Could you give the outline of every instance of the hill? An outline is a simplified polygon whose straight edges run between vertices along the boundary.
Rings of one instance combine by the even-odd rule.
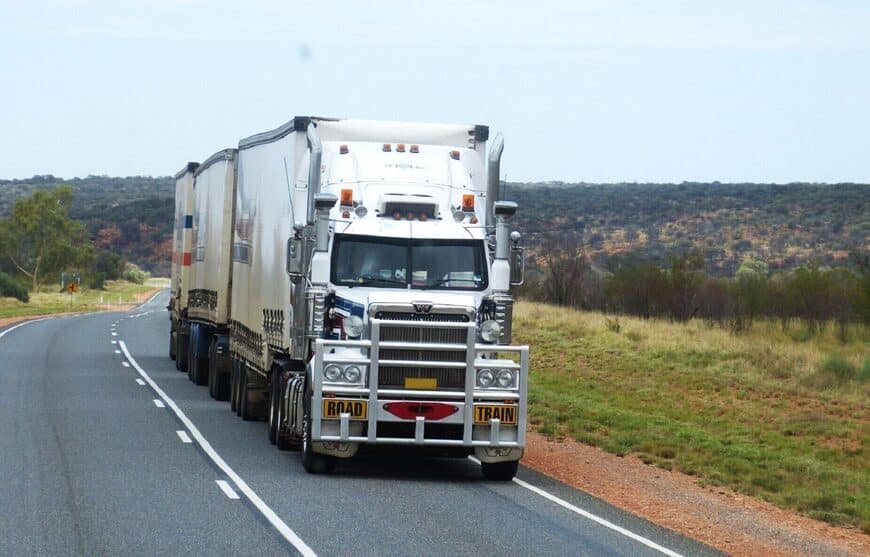
[[[870,186],[863,184],[743,184],[701,183],[662,184],[642,183],[599,184],[539,183],[507,183],[502,197],[516,201],[521,205],[513,226],[523,232],[532,254],[530,262],[534,268],[541,246],[572,242],[587,253],[598,269],[612,270],[628,259],[665,263],[668,255],[696,248],[702,251],[711,275],[732,275],[747,256],[766,261],[771,270],[790,269],[809,262],[837,266],[845,263],[850,248],[867,248],[870,241]],[[172,227],[174,186],[172,178],[89,176],[85,178],[64,179],[48,175],[19,180],[0,180],[0,217],[4,216],[15,199],[38,189],[70,184],[75,194],[71,215],[85,222],[98,247],[118,252],[155,274],[168,275]]]

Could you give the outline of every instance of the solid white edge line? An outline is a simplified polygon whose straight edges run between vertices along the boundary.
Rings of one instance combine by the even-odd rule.
[[[49,319],[53,317],[42,317],[44,318],[35,319],[16,324],[1,332],[0,333],[0,340],[7,334],[14,330],[24,326],[30,324]]]
[[[219,487],[224,493],[228,498],[236,500],[239,499],[239,496],[225,480],[216,480],[216,482]]]
[[[316,557],[316,553],[287,525],[221,457],[193,423],[177,405],[150,377],[130,353],[123,339],[119,344],[126,357],[134,368],[149,385],[166,403],[182,423],[193,438],[209,458],[218,466],[237,488],[263,515],[275,529],[305,557]]]
[[[684,557],[683,555],[660,545],[646,538],[617,525],[609,521],[582,509],[544,490],[518,478],[514,477],[513,482],[522,487],[564,508],[638,542],[671,557]],[[477,458],[470,456],[468,458],[478,464],[482,464]]]
[[[146,384],[141,378],[137,378],[136,381],[140,386],[145,386]]]
[[[186,431],[182,430],[177,430],[176,433],[183,443],[192,443],[192,439],[189,436]]]
[[[154,399],[153,401],[156,407],[160,408],[164,408],[165,406],[164,402],[162,400],[158,399]]]

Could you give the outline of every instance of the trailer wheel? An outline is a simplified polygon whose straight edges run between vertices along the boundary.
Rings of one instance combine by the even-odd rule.
[[[494,481],[511,481],[516,474],[518,467],[518,461],[509,461],[505,462],[490,463],[482,462],[481,467],[483,475],[487,480]]]
[[[178,330],[176,333],[176,357],[175,361],[176,369],[181,372],[186,372],[187,370],[188,359],[186,356],[188,352],[189,341],[189,337]]]
[[[240,375],[241,379],[240,381],[238,411],[239,416],[245,421],[251,421],[256,419],[249,398],[250,393],[248,388],[247,371],[246,367],[242,367]]]
[[[239,360],[234,357],[231,362],[230,385],[230,403],[231,411],[235,412],[237,407],[237,387],[238,383],[237,379],[239,364]]]
[[[333,472],[335,468],[335,458],[314,452],[311,445],[311,409],[310,411],[311,401],[310,396],[306,396],[306,402],[303,421],[302,458],[302,463],[306,472],[313,474],[327,474]]]

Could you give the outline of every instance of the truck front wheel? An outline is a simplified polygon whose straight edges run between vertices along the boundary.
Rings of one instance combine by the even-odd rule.
[[[481,467],[483,475],[487,480],[494,481],[511,481],[516,474],[518,467],[518,461],[508,461],[502,462],[490,463],[482,462]]]
[[[335,467],[335,458],[314,452],[311,440],[311,401],[310,397],[306,397],[307,404],[305,408],[303,421],[302,460],[303,467],[306,472],[313,474],[325,474],[333,472]]]

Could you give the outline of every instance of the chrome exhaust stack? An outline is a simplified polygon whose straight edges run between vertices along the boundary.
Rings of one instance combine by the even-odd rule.
[[[504,139],[502,134],[498,133],[494,138],[490,147],[487,163],[487,187],[486,210],[486,226],[491,227],[495,222],[494,204],[498,199],[499,195],[500,177],[500,163],[504,147]]]

